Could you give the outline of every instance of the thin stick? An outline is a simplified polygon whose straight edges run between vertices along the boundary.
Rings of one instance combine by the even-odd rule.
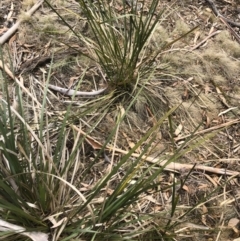
[[[0,59],[0,68],[4,70],[13,81],[15,78],[13,74],[5,63],[4,65],[3,63]]]
[[[173,172],[185,170],[190,170],[194,167],[195,170],[199,170],[207,172],[214,173],[222,175],[235,176],[240,175],[240,173],[236,171],[226,170],[228,169],[217,168],[201,165],[195,165],[195,168],[193,164],[184,164],[175,162],[171,162],[167,164],[168,161],[166,160],[160,160],[157,158],[156,158],[145,156],[140,157],[150,163],[157,163],[159,166],[164,167],[164,170],[173,171]],[[128,152],[120,149],[115,149],[115,151],[125,154],[129,153]],[[133,153],[131,156],[138,158],[140,155],[141,154]],[[114,149],[112,148],[108,148],[109,150]]]
[[[156,160],[156,158],[147,157],[146,160],[149,162],[153,163],[157,163],[161,166],[163,167],[164,166],[169,169],[181,171],[182,170],[190,170],[192,169],[194,165],[192,164],[184,164],[180,163],[172,162],[168,164],[166,166],[167,161],[166,160],[162,161]],[[200,170],[206,172],[214,173],[222,175],[235,176],[239,176],[240,174],[240,172],[234,171],[229,170],[221,168],[217,168],[201,165],[195,165],[194,169],[196,170]]]
[[[102,93],[106,90],[106,88],[100,89],[96,91],[89,92],[81,91],[77,91],[72,89],[62,88],[57,86],[51,85],[49,83],[48,87],[49,89],[54,90],[68,96],[94,96],[98,95]]]
[[[22,21],[23,20],[18,20],[4,35],[0,37],[0,45],[3,45],[17,30],[19,26]],[[41,0],[35,4],[30,10],[25,13],[30,16],[40,7],[44,0]]]
[[[239,44],[240,42],[240,37],[234,30],[230,25],[237,27],[240,27],[240,24],[232,21],[228,19],[219,12],[216,7],[213,1],[211,0],[205,0],[210,6],[212,9],[212,10],[216,16],[216,17],[220,18],[220,19],[226,26],[234,36],[238,42]]]
[[[219,30],[217,31],[216,31],[211,34],[204,39],[199,43],[193,47],[191,48],[191,52],[192,51],[198,48],[202,45],[209,39],[222,31]]]
[[[194,136],[199,135],[197,134],[202,134],[215,130],[223,128],[229,126],[233,124],[239,123],[240,121],[240,119],[236,119],[236,120],[231,121],[221,124],[217,126],[211,127],[207,129],[202,130],[195,133],[194,132]],[[181,136],[174,138],[175,141],[177,141],[185,139],[193,135],[191,134],[187,134],[189,135]]]
[[[167,164],[168,160],[160,160],[157,158],[155,158],[148,156],[143,155],[141,158],[151,163],[155,163],[160,166],[163,167],[164,170],[169,171],[175,172],[177,171],[179,172],[183,170],[190,170],[194,167],[195,170],[199,170],[207,172],[219,174],[221,175],[236,176],[240,175],[240,172],[228,170],[227,169],[217,168],[201,165],[185,164],[173,162],[171,162]],[[95,144],[94,145],[94,149],[100,149],[102,148],[102,144],[94,139],[89,135],[74,125],[72,125],[72,128],[84,135],[86,137],[86,141],[91,145]],[[129,151],[124,150],[106,145],[106,149],[110,151],[114,151],[122,154],[128,154]],[[134,153],[132,153],[132,157],[140,158],[140,154]]]
[[[236,32],[229,24],[229,22],[225,17],[221,16],[220,15],[220,20],[225,24],[234,37],[235,37],[238,42],[239,44],[240,42],[240,38],[238,34]]]

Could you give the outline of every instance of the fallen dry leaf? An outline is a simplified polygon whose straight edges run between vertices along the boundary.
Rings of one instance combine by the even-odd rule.
[[[179,124],[177,128],[176,129],[174,134],[176,135],[174,136],[178,136],[181,132],[183,128],[182,124]]]
[[[237,218],[234,218],[230,219],[228,223],[228,227],[235,227],[239,224],[240,220]]]

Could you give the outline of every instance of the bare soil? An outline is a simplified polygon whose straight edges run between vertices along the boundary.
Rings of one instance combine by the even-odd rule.
[[[175,176],[173,171],[166,171],[161,178],[164,186],[177,180],[184,180],[189,170],[185,164],[196,164],[215,168],[216,174],[208,170],[195,169],[188,178],[182,190],[178,190],[180,197],[176,219],[190,208],[200,202],[205,202],[185,217],[182,224],[175,229],[176,240],[233,240],[239,237],[240,229],[239,204],[239,175],[228,175],[227,171],[240,172],[240,126],[239,121],[240,109],[240,47],[239,36],[240,28],[236,25],[240,23],[240,1],[228,0],[214,1],[214,6],[225,17],[235,23],[230,23],[220,17],[216,17],[208,1],[202,0],[171,1],[163,0],[160,8],[165,8],[171,13],[166,15],[156,32],[151,43],[153,48],[159,48],[163,42],[168,42],[179,37],[194,27],[199,26],[196,30],[161,53],[157,60],[160,63],[168,63],[168,69],[163,73],[157,72],[151,83],[158,91],[157,95],[161,104],[155,117],[149,108],[143,107],[141,101],[128,115],[128,124],[122,124],[116,144],[119,149],[127,150],[142,137],[160,116],[170,108],[179,105],[178,109],[172,117],[173,137],[169,130],[169,122],[166,121],[159,131],[155,146],[149,155],[154,156],[171,154],[179,148],[194,130],[198,141],[203,140],[204,144],[185,154],[176,162],[182,164],[181,168],[177,170]],[[81,84],[81,90],[90,91],[106,86],[106,82],[96,65],[84,57],[83,53],[87,51],[84,46],[79,45],[78,39],[73,35],[54,12],[44,3],[32,17],[27,17],[21,12],[29,9],[29,1],[11,0],[13,1],[1,0],[0,5],[0,37],[20,18],[25,20],[20,26],[16,34],[11,37],[3,47],[6,62],[12,63],[12,70],[21,81],[30,93],[37,94],[36,98],[41,102],[51,60],[54,53],[52,68],[51,84],[69,88],[77,83],[84,69],[89,66],[84,79]],[[78,3],[72,0],[62,1],[56,0],[51,2],[61,15],[73,26],[75,30],[89,34],[86,24],[70,12],[80,13]],[[141,207],[145,207],[146,212],[153,213],[158,211],[164,213],[170,209],[172,189],[168,188],[158,194],[153,194],[152,198],[141,202]],[[91,133],[91,137],[102,144],[111,132],[115,122],[115,109],[110,110]],[[48,111],[54,115],[59,115],[66,110],[70,98],[49,90],[48,96],[49,100]],[[108,166],[101,159],[99,166],[95,166],[96,176],[103,176]],[[93,144],[87,143],[85,149],[85,158],[93,156],[94,152]],[[79,111],[79,105],[88,101],[79,97],[72,112]],[[216,173],[219,169],[225,170],[226,174]],[[184,143],[186,150],[190,144]],[[69,45],[74,46],[75,50],[70,49]],[[29,121],[33,118],[30,112]],[[117,154],[116,162],[120,159]],[[85,131],[89,129],[86,124]],[[90,120],[95,120],[93,115]],[[13,84],[9,78],[9,84]]]

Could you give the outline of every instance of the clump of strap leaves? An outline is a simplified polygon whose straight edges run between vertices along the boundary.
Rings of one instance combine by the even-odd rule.
[[[88,49],[89,57],[97,63],[106,75],[109,86],[116,90],[133,91],[137,85],[147,79],[156,66],[155,59],[162,49],[155,51],[148,47],[149,42],[154,31],[159,23],[164,11],[159,10],[159,1],[152,1],[149,3],[146,1],[141,2],[132,0],[124,1],[112,1],[110,4],[109,1],[88,1],[80,0],[79,3],[81,7],[83,17],[86,19],[92,35],[88,38],[81,33],[77,32],[66,22],[65,23],[78,38],[82,42],[84,42]],[[59,15],[63,21],[65,20]]]

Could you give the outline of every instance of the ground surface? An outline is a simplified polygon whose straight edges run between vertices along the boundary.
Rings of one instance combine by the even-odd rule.
[[[232,29],[219,18],[215,17],[208,2],[204,0],[190,0],[186,1],[162,1],[162,6],[171,11],[162,22],[153,39],[153,46],[158,47],[161,43],[178,37],[190,29],[198,25],[200,27],[184,39],[174,45],[159,56],[159,61],[169,63],[169,76],[164,79],[159,78],[157,72],[156,77],[157,81],[151,82],[160,90],[164,108],[180,105],[173,118],[173,126],[175,135],[173,140],[169,132],[168,123],[160,130],[155,149],[149,154],[171,153],[178,148],[185,141],[189,134],[201,124],[195,135],[212,134],[201,147],[197,147],[194,151],[188,152],[176,162],[183,164],[200,164],[207,167],[211,167],[240,172],[240,126],[239,121],[240,109],[240,44],[237,38],[240,28],[232,25]],[[27,90],[34,95],[41,102],[50,60],[54,52],[54,56],[51,79],[51,84],[62,86],[69,89],[80,77],[84,68],[90,66],[81,85],[81,90],[86,91],[105,87],[106,83],[97,67],[77,52],[69,50],[64,43],[68,43],[84,52],[84,46],[79,46],[77,40],[68,30],[53,12],[44,3],[31,18],[20,26],[17,33],[11,37],[4,47],[6,61],[9,61],[6,52],[10,53],[14,72],[22,81]],[[180,215],[193,205],[209,195],[205,204],[187,216],[188,222],[183,224],[182,229],[176,230],[177,235],[176,240],[233,240],[239,236],[239,176],[223,175],[198,169],[193,171],[180,193],[179,210],[176,215]],[[131,125],[123,125],[119,132],[117,147],[127,151],[151,126],[153,121],[149,112],[140,117],[141,111],[148,112],[136,107],[136,111],[132,111],[128,117]],[[29,9],[27,1],[13,1],[1,0],[0,5],[0,37],[19,18],[21,11]],[[159,210],[168,210],[172,190],[168,189],[159,194],[147,199],[140,204],[149,213]],[[72,0],[67,1],[51,1],[63,16],[73,25],[76,31],[82,31],[85,25],[77,20],[67,9],[79,13],[78,4]],[[215,1],[217,10],[227,18],[236,23],[240,22],[240,3],[236,0]],[[97,127],[91,134],[94,139],[101,142],[106,139],[115,123],[113,110],[106,114]],[[69,102],[69,98],[55,92],[49,91],[48,98],[48,111],[54,115],[65,111]],[[163,184],[172,183],[174,178],[172,172],[166,171],[162,178]],[[184,178],[188,170],[184,165],[177,171],[177,179]],[[96,176],[103,175],[107,165],[95,166]],[[79,105],[90,100],[78,98],[72,111],[79,109]],[[85,155],[91,157],[93,150],[90,145],[86,147]],[[34,114],[30,114],[29,121],[34,120]],[[232,228],[230,223],[235,221],[237,225]],[[215,188],[220,188],[214,194],[210,195]],[[231,176],[231,180],[225,187],[224,185]],[[159,117],[164,112],[159,111]],[[52,34],[45,34],[50,30]],[[86,124],[85,131],[88,129]]]

